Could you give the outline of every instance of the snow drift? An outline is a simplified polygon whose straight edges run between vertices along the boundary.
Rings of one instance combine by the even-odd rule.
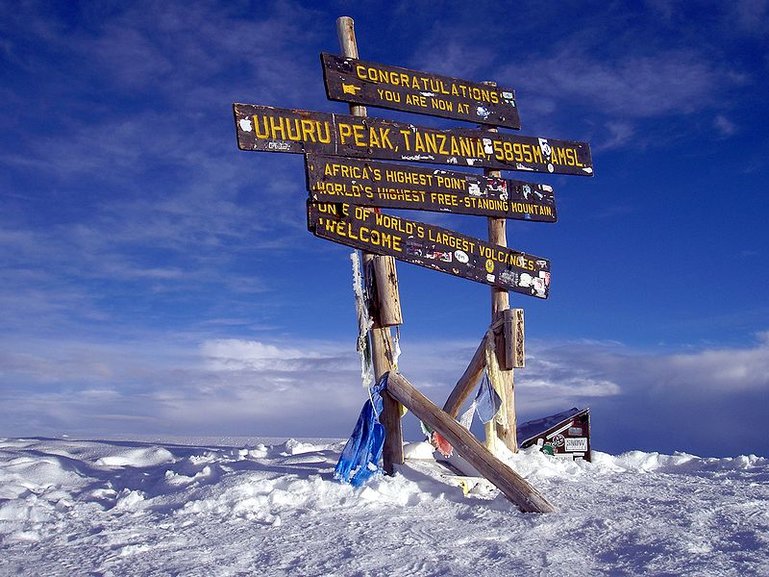
[[[529,450],[507,458],[509,464],[557,505],[557,514],[523,514],[495,490],[464,493],[423,467],[402,467],[396,477],[377,477],[359,490],[332,480],[332,472],[344,442],[183,442],[89,441],[33,438],[0,440],[0,575],[92,576],[379,575],[531,576],[660,575],[769,576],[769,459],[753,456],[717,459],[635,452],[615,456],[594,452],[592,463],[560,460]],[[412,458],[431,459],[431,453],[421,444],[409,448]]]

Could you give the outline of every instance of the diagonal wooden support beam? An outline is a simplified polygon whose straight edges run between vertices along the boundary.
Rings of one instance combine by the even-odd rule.
[[[486,337],[484,337],[473,356],[467,368],[456,384],[443,407],[443,411],[447,413],[452,417],[456,417],[461,407],[470,395],[473,389],[481,377],[486,364],[485,355],[485,341]]]
[[[414,415],[443,436],[453,446],[454,450],[500,490],[506,497],[524,512],[554,512],[555,508],[533,487],[515,472],[498,459],[453,418],[440,409],[421,393],[400,373],[389,373],[386,389],[390,395],[411,411]]]

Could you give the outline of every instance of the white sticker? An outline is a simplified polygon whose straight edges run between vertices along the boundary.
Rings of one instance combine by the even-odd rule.
[[[239,122],[240,127],[242,131],[247,132],[251,132],[253,128],[252,129],[252,124],[250,120],[248,119],[241,119]]]
[[[565,452],[586,452],[588,449],[588,442],[587,437],[576,437],[572,438],[565,438]]]

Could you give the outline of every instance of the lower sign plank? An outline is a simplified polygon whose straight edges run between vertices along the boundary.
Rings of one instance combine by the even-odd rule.
[[[450,274],[510,291],[545,299],[548,295],[550,283],[550,264],[548,260],[516,251],[463,235],[447,229],[390,215],[378,213],[364,207],[355,205],[308,202],[308,228],[315,236],[372,253],[391,256],[399,260]]]
[[[399,160],[511,170],[592,176],[593,172],[590,148],[587,143],[471,129],[442,130],[382,119],[244,104],[233,104],[238,144],[241,150],[295,153],[311,153],[385,160]]]
[[[431,211],[545,222],[557,222],[553,188],[548,185],[410,165],[386,163],[339,157],[307,154],[306,159],[307,185],[311,198],[318,202],[348,202],[358,205]]]

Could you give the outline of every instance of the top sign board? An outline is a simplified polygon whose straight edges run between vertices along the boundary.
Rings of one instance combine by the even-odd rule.
[[[587,143],[472,129],[441,130],[381,119],[244,104],[233,104],[239,148],[243,150],[297,153],[313,153],[347,157],[389,160],[405,160],[437,164],[460,165],[494,169],[592,176],[593,172],[590,149]]]
[[[516,129],[520,129],[520,120],[513,90],[391,66],[321,53],[321,60],[328,99],[467,121]]]

